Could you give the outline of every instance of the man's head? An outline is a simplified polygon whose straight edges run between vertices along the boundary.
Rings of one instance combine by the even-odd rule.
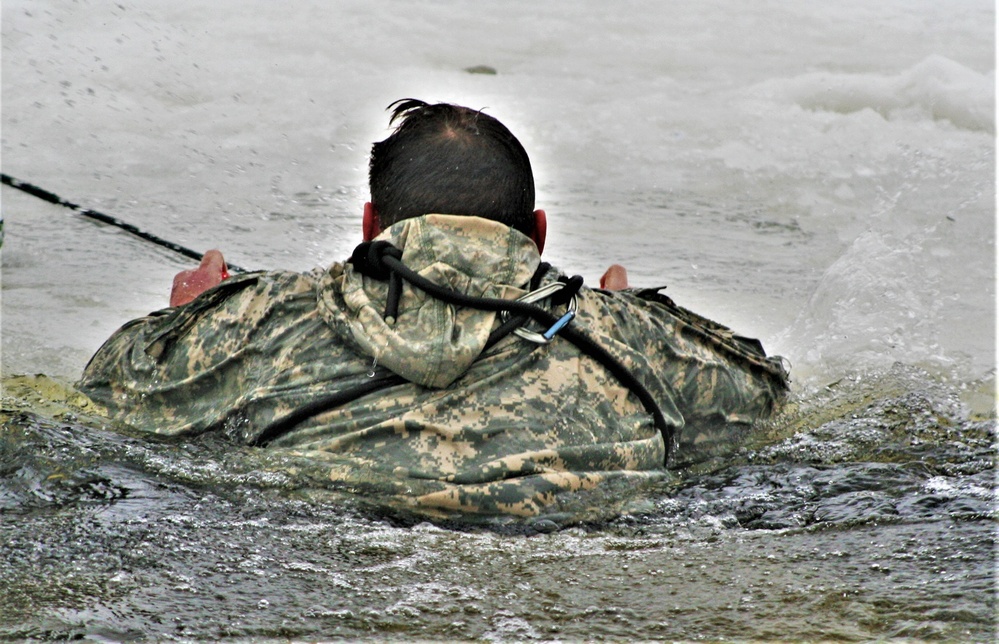
[[[501,222],[535,238],[543,212],[534,210],[534,180],[528,155],[517,139],[495,118],[465,107],[442,103],[431,105],[415,99],[403,99],[388,106],[392,113],[390,124],[400,121],[393,135],[373,145],[369,173],[372,215],[376,221],[376,229],[385,228],[401,220],[427,214],[449,214],[481,217]]]

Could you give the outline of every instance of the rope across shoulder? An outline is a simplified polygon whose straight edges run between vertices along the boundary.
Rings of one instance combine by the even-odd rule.
[[[363,242],[353,252],[350,262],[362,275],[390,283],[385,315],[386,319],[397,312],[402,279],[437,299],[452,305],[506,313],[513,315],[490,335],[487,347],[521,326],[530,319],[549,329],[548,341],[558,335],[598,362],[638,398],[663,437],[666,455],[664,464],[668,464],[677,444],[676,428],[668,422],[655,399],[642,382],[626,367],[602,346],[566,320],[535,304],[523,301],[469,296],[437,284],[413,271],[401,261],[402,251],[386,241]],[[263,446],[282,436],[307,419],[377,390],[407,382],[393,373],[316,401],[277,420],[265,428],[251,444]],[[580,276],[562,279],[565,287],[549,297],[555,307],[563,305],[576,295],[583,282]],[[532,280],[531,289],[536,288],[540,279],[551,266],[542,264]]]

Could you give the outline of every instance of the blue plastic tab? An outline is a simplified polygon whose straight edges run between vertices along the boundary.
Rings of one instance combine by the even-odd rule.
[[[575,318],[575,311],[570,310],[566,313],[557,321],[552,326],[549,330],[542,334],[547,341],[551,341],[556,334],[560,331],[570,322]]]

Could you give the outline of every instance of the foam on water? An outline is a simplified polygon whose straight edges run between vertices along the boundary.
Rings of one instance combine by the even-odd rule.
[[[911,67],[894,74],[812,72],[789,80],[773,80],[761,83],[760,90],[771,95],[780,95],[807,109],[822,110],[848,114],[870,109],[888,120],[946,120],[958,128],[995,133],[994,100],[994,72],[980,73],[943,56],[932,55]]]

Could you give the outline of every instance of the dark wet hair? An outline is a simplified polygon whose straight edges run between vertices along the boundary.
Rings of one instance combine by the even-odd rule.
[[[526,151],[509,130],[495,118],[465,107],[442,103],[432,105],[416,99],[402,99],[387,106],[391,113],[390,125],[399,120],[399,125],[388,138],[373,145],[369,170],[371,200],[383,228],[405,219],[428,214],[444,214],[477,216],[501,222],[529,235],[533,231],[535,190],[531,165]]]

